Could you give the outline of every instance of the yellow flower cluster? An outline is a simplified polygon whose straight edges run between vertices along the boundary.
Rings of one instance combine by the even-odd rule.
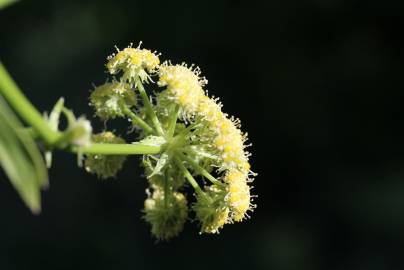
[[[206,79],[200,77],[200,70],[197,68],[193,70],[185,65],[171,65],[165,62],[159,69],[159,79],[158,84],[161,86],[167,86],[167,89],[170,93],[171,98],[175,99],[176,103],[180,105],[187,115],[197,115],[202,116],[210,128],[215,132],[216,136],[213,142],[218,150],[222,152],[222,158],[226,168],[237,168],[248,174],[249,170],[248,158],[244,150],[244,143],[246,138],[239,129],[239,121],[230,119],[221,110],[221,105],[206,95],[202,87],[207,83]]]
[[[177,65],[170,65],[167,61],[160,66],[159,71],[159,77],[158,86],[167,86],[167,89],[170,93],[171,98],[178,104],[180,105],[186,115],[193,116],[197,112],[200,101],[205,95],[202,87],[208,82],[203,78],[199,77],[200,73],[199,68],[192,69],[192,67],[188,68],[185,64]]]
[[[237,221],[241,221],[245,217],[248,210],[252,208],[251,201],[250,191],[250,187],[248,185],[246,180],[247,176],[239,170],[230,169],[227,173],[224,180],[229,184],[228,188],[229,190],[227,200],[232,210],[232,220]]]
[[[121,51],[117,48],[117,53],[112,55],[107,58],[108,61],[106,66],[110,74],[115,74],[123,70],[124,75],[124,79],[131,79],[139,77],[142,82],[146,82],[151,79],[147,72],[151,73],[155,72],[156,68],[160,65],[160,61],[157,53],[146,49],[140,49],[141,42],[137,48],[133,48],[130,46],[126,48]]]
[[[200,77],[200,71],[198,68],[193,70],[185,65],[172,65],[168,63],[164,63],[159,69],[159,77],[158,85],[167,87],[169,94],[182,109],[185,113],[185,117],[191,120],[193,116],[198,116],[209,130],[213,137],[208,139],[212,145],[218,152],[221,159],[220,169],[227,171],[224,174],[224,180],[228,185],[228,194],[226,198],[228,202],[231,212],[229,221],[240,221],[246,216],[246,212],[252,208],[251,202],[250,189],[248,182],[248,177],[250,173],[250,165],[248,161],[248,154],[245,150],[246,135],[241,132],[239,120],[228,118],[227,114],[223,113],[221,109],[221,104],[206,95],[202,87],[208,82],[205,79]],[[209,231],[214,231],[210,227]]]
[[[106,66],[110,74],[116,75],[118,78],[95,89],[90,97],[91,105],[95,108],[97,116],[104,120],[119,117],[131,117],[144,129],[139,143],[163,145],[160,154],[143,156],[143,162],[149,181],[148,197],[144,209],[144,218],[152,227],[152,234],[158,238],[166,240],[176,235],[182,230],[188,215],[188,204],[185,196],[181,192],[186,181],[194,188],[196,199],[190,206],[201,226],[201,232],[216,233],[226,224],[241,221],[248,216],[247,212],[255,207],[251,202],[250,183],[254,174],[250,170],[249,153],[245,151],[247,136],[240,129],[240,121],[229,116],[222,111],[222,104],[216,99],[208,96],[204,88],[208,81],[201,74],[200,69],[192,65],[188,67],[185,63],[173,65],[169,61],[160,64],[159,55],[147,49],[141,49],[140,45],[136,48],[128,47],[109,57]],[[120,159],[113,160],[108,157],[89,156],[86,165],[86,169],[103,177],[108,177],[116,174],[115,168],[121,167]],[[150,77],[158,75],[157,85],[166,88],[158,94],[155,100],[150,100],[142,83],[153,82]],[[204,186],[200,187],[194,176],[204,177]],[[136,100],[138,96],[142,99],[143,108],[137,105]],[[103,133],[103,139],[110,137],[108,133]],[[108,170],[101,171],[99,163]],[[115,167],[108,166],[107,161]]]
[[[250,167],[247,154],[244,150],[245,146],[246,136],[242,134],[241,130],[239,129],[240,125],[238,120],[233,120],[226,117],[228,116],[221,111],[221,105],[216,103],[215,100],[208,98],[210,97],[205,96],[199,106],[199,113],[207,123],[208,127],[215,133],[215,137],[213,143],[218,150],[220,150],[222,159],[226,169],[233,168],[238,169],[247,174],[248,174]]]
[[[230,119],[221,110],[221,105],[209,97],[205,96],[199,106],[199,113],[206,122],[208,127],[213,131],[214,136],[213,143],[214,147],[218,149],[223,163],[222,167],[226,170],[224,180],[228,185],[228,192],[227,199],[231,212],[230,221],[241,221],[247,215],[247,211],[252,209],[250,192],[250,188],[248,184],[248,178],[250,171],[250,165],[248,162],[248,154],[244,151],[245,147],[246,136],[241,133],[239,121]]]

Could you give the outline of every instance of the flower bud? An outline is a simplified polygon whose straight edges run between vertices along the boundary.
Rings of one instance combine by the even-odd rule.
[[[104,84],[96,88],[92,93],[90,97],[90,105],[94,107],[96,116],[97,116],[103,120],[113,119],[117,117],[125,117],[124,108],[128,109],[132,107],[136,104],[136,97],[135,93],[128,84],[113,81],[113,82]]]
[[[182,193],[176,192],[168,193],[166,199],[164,192],[158,189],[153,192],[152,196],[145,200],[144,214],[144,218],[152,227],[151,232],[158,240],[167,240],[179,234],[182,230],[188,215],[187,201],[185,197]]]
[[[71,143],[78,146],[87,146],[91,144],[92,128],[90,121],[88,120],[84,117],[79,117],[74,123],[70,124],[67,131],[65,131],[70,133],[69,136],[71,136],[70,143]]]
[[[93,155],[89,153],[86,157],[84,164],[86,171],[97,175],[99,178],[104,179],[115,176],[122,167],[125,160],[126,160],[126,156],[122,155],[101,155],[97,154]],[[116,136],[111,132],[101,132],[103,133],[96,134],[92,136],[92,141],[96,143],[105,143],[122,144],[126,142],[121,138]]]

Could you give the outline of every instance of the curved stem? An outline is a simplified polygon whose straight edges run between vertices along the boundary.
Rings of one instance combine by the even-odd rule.
[[[35,129],[35,130],[43,139],[47,143],[51,145],[57,141],[60,137],[60,133],[52,130],[48,124],[43,118],[42,116],[31,103],[23,94],[19,88],[13,80],[0,61],[0,93],[6,98],[9,103],[25,122]]]

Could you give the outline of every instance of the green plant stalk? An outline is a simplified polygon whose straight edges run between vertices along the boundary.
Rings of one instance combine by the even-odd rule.
[[[51,145],[55,143],[60,137],[60,133],[52,130],[48,124],[41,115],[32,104],[23,94],[19,88],[13,80],[1,62],[0,63],[0,93],[6,98],[9,103],[25,122],[33,128],[47,144]]]
[[[168,138],[172,138],[174,134],[177,121],[179,109],[179,107],[176,103],[174,106],[171,106],[170,117],[169,123],[167,131],[167,136]]]
[[[139,80],[136,84],[137,87],[139,91],[141,97],[146,108],[147,113],[151,119],[152,122],[159,136],[163,136],[164,134],[164,132],[159,121],[155,112],[152,107],[152,105],[146,92],[144,88],[142,83]]]
[[[145,131],[150,134],[153,134],[154,132],[153,128],[151,127],[137,115],[132,111],[125,105],[123,105],[122,108],[124,113],[131,119],[133,123],[139,125]]]
[[[181,153],[180,154],[181,159],[189,163],[193,168],[193,169],[213,183],[213,184],[224,185],[223,183],[219,181],[213,176],[205,169],[202,167],[196,162],[191,158]]]
[[[181,170],[188,181],[198,194],[204,194],[204,193],[197,182],[192,175],[188,170],[182,163],[182,162],[179,158],[175,157],[174,158],[176,163],[180,170]]]
[[[162,146],[147,145],[138,143],[130,144],[118,144],[98,143],[94,143],[90,145],[85,147],[78,147],[76,146],[70,147],[70,151],[77,153],[88,154],[112,155],[124,155],[145,154],[159,154],[162,150]]]

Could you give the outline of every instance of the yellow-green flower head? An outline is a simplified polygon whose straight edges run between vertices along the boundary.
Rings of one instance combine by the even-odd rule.
[[[209,129],[213,132],[214,136],[211,139],[213,146],[221,152],[221,157],[224,163],[224,168],[237,168],[247,173],[250,169],[248,162],[248,153],[245,152],[245,141],[247,140],[246,135],[243,135],[240,129],[240,125],[239,120],[229,119],[221,110],[221,105],[214,100],[206,96],[201,99],[199,106],[199,113],[206,123]]]
[[[126,160],[126,156],[122,155],[92,155],[90,154],[86,156],[84,165],[86,170],[91,173],[96,174],[99,178],[104,179],[114,177],[117,173],[122,167],[125,160]],[[102,143],[123,144],[125,143],[124,139],[116,136],[111,132],[107,132],[92,135],[92,141],[96,143]]]
[[[156,53],[146,49],[140,49],[141,42],[137,48],[132,48],[130,44],[130,46],[122,50],[117,49],[117,53],[112,55],[108,57],[107,68],[110,74],[116,74],[121,71],[124,73],[123,78],[124,80],[128,80],[130,82],[136,82],[138,77],[142,82],[147,82],[151,79],[147,72],[151,73],[155,72],[156,69],[160,63],[159,57]]]
[[[94,107],[96,116],[103,120],[112,119],[125,116],[124,112],[124,108],[130,109],[132,107],[136,104],[136,97],[135,93],[128,84],[115,81],[104,84],[98,87],[91,93],[90,98],[90,105]]]
[[[145,200],[144,211],[144,218],[152,227],[151,232],[158,240],[167,240],[179,234],[183,229],[183,227],[188,215],[188,210],[187,201],[184,195],[178,192],[171,192],[168,194],[166,199],[163,190],[156,189],[150,197]]]
[[[185,114],[192,116],[198,111],[198,107],[201,100],[205,95],[202,87],[207,83],[206,79],[201,77],[199,68],[188,67],[184,64],[178,65],[172,65],[166,61],[158,70],[159,76],[158,86],[166,86],[169,93],[169,95],[174,102],[180,105]]]
[[[140,45],[136,48],[130,46],[109,57],[106,66],[110,74],[117,78],[95,89],[90,98],[91,104],[95,109],[95,114],[103,120],[128,116],[135,124],[141,128],[139,145],[160,146],[159,152],[154,154],[144,154],[143,164],[150,188],[144,206],[144,218],[151,226],[151,232],[158,239],[167,240],[177,235],[182,230],[188,215],[187,197],[176,191],[188,188],[194,188],[196,199],[191,208],[195,213],[195,219],[200,222],[200,233],[217,233],[226,224],[244,220],[253,208],[250,183],[254,174],[250,169],[249,158],[250,154],[246,151],[247,134],[242,132],[239,120],[229,116],[222,111],[222,105],[217,98],[209,97],[204,89],[207,81],[201,74],[199,68],[182,63],[174,65],[167,61],[160,65],[159,55],[146,49],[141,49]],[[85,164],[87,170],[103,178],[113,176],[121,168],[125,157],[115,156],[88,155]],[[152,82],[152,75],[158,75],[157,85],[164,88],[155,99],[150,98],[142,84]],[[106,132],[94,136],[94,142],[110,142],[107,138],[118,139],[111,133]],[[131,108],[136,105],[137,94],[143,100],[135,112]]]
[[[205,193],[197,194],[197,199],[193,206],[193,210],[195,211],[197,220],[201,223],[201,233],[218,233],[221,228],[229,221],[229,215],[230,211],[226,204],[225,198],[226,194],[225,189],[215,185],[213,185],[205,188]]]
[[[227,201],[230,207],[232,220],[237,221],[242,221],[247,215],[247,211],[253,209],[251,202],[250,188],[247,183],[247,176],[243,173],[237,170],[231,170],[227,172],[224,180],[228,183],[228,190]]]
[[[225,116],[221,110],[221,104],[212,99],[207,96],[204,96],[200,101],[198,109],[199,113],[202,117],[209,125],[214,126],[214,124]]]

